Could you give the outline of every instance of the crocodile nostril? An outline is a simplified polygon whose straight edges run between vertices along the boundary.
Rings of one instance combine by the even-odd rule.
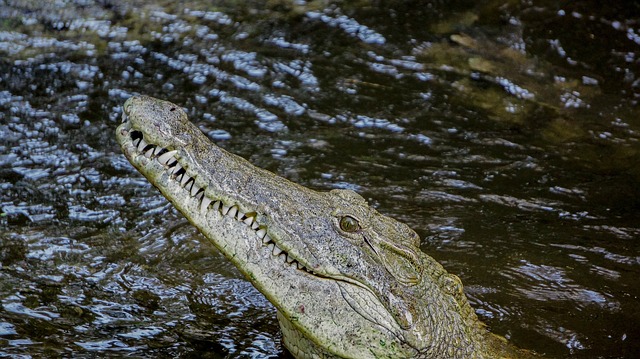
[[[142,139],[143,137],[143,135],[141,131],[131,131],[130,136],[131,136],[131,140],[134,141],[138,139]]]

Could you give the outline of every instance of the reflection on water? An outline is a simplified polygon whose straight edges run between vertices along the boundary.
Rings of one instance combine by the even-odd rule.
[[[422,248],[462,278],[474,308],[494,333],[506,336],[517,345],[556,357],[634,357],[640,350],[637,337],[640,254],[635,240],[640,237],[640,117],[638,113],[640,44],[637,4],[613,4],[605,9],[594,2],[575,4],[500,2],[481,5],[458,3],[392,2],[388,4],[307,1],[227,2],[72,1],[54,3],[0,0],[0,355],[51,356],[145,356],[284,357],[273,309],[123,158],[113,136],[125,98],[139,92],[181,103],[204,132],[222,146],[288,178],[317,189],[348,188],[358,190],[382,211],[412,225],[424,239]]]

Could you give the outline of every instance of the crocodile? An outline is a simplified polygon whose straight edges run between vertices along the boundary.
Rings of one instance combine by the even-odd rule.
[[[122,122],[116,130],[117,139],[127,159],[274,305],[281,330],[283,346],[296,358],[500,358],[527,357],[534,354],[515,348],[503,338],[489,332],[469,304],[459,277],[449,273],[434,259],[419,249],[420,237],[405,224],[381,214],[356,192],[345,189],[336,189],[326,192],[312,190],[251,164],[246,160],[217,146],[189,120],[184,110],[173,103],[138,94],[129,98],[123,106]]]

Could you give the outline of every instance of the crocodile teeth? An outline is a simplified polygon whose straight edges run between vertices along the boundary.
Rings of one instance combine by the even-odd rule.
[[[193,178],[189,178],[183,188],[189,192],[190,192],[193,187],[195,183],[195,181],[193,181]]]
[[[195,197],[202,189],[198,186],[194,184],[193,184],[190,191],[191,196]]]
[[[185,173],[182,177],[181,182],[180,180],[180,184],[183,188],[186,185],[189,180],[192,180],[192,178]]]
[[[161,164],[168,165],[168,162],[172,159],[173,159],[175,154],[179,151],[176,150],[172,150],[174,151],[169,151],[161,155],[157,158],[157,161],[161,163]]]
[[[168,175],[172,175],[176,173],[183,168],[178,164],[176,163],[174,167],[170,168],[168,173],[170,174]]]
[[[165,166],[167,166],[167,170],[170,174],[171,172],[171,171],[178,163],[177,159],[174,156],[165,163]]]
[[[145,156],[149,158],[154,155],[157,148],[157,146],[153,145],[149,145],[144,148],[147,149],[144,153]]]
[[[146,141],[145,141],[141,138],[140,138],[137,145],[137,149],[142,152],[143,150],[147,145]],[[134,143],[135,145],[135,142]]]
[[[175,180],[193,197],[199,202],[199,209],[202,214],[206,214],[210,206],[214,211],[218,211],[223,215],[229,215],[233,218],[243,223],[255,231],[256,235],[272,254],[291,267],[313,273],[276,244],[267,233],[266,228],[257,222],[257,212],[242,212],[237,205],[225,205],[222,201],[218,200],[214,201],[205,195],[205,189],[195,184],[195,179],[187,174],[185,169],[179,163],[175,156],[179,150],[168,150],[157,145],[147,143],[142,138],[132,134],[132,138],[137,137],[133,140],[133,144],[146,158],[155,158],[161,164],[166,166],[166,172],[170,176],[175,176]]]
[[[204,196],[200,205],[200,211],[203,213],[205,213],[209,205],[212,201],[212,200],[205,196]]]
[[[181,168],[180,170],[175,171],[176,177],[175,179],[179,182],[181,182],[184,177],[188,177],[185,170]]]

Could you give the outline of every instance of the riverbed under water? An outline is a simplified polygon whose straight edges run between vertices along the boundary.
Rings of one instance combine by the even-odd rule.
[[[139,93],[166,99],[185,107],[191,118],[214,142],[262,167],[314,189],[351,188],[360,193],[382,212],[407,223],[421,235],[423,250],[461,278],[473,307],[492,332],[506,337],[515,345],[554,357],[636,358],[640,353],[640,6],[636,3],[525,1],[365,1],[145,1],[93,0],[25,1],[0,0],[0,356],[31,357],[289,357],[282,347],[274,309],[124,158],[113,136],[126,98]]]

